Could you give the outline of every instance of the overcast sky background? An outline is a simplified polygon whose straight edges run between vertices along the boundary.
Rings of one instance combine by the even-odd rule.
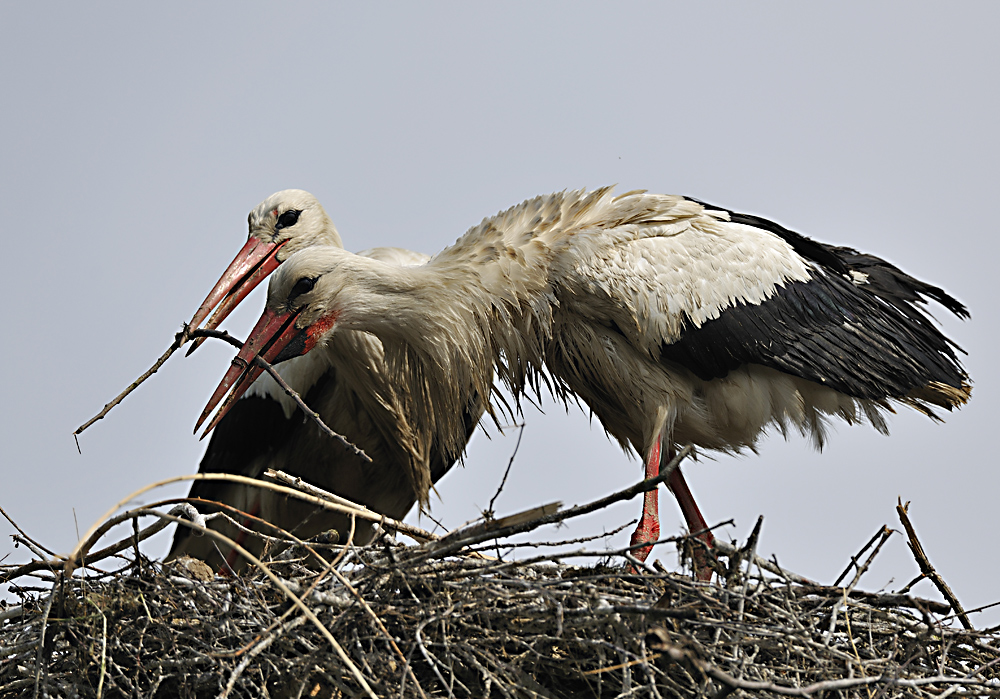
[[[4,42],[0,43],[0,184],[8,262],[5,273],[1,505],[31,536],[62,553],[110,506],[144,484],[196,471],[205,445],[190,434],[195,420],[233,356],[230,347],[212,342],[191,358],[177,356],[131,398],[81,436],[78,455],[71,433],[160,356],[246,238],[246,213],[272,191],[307,188],[325,205],[350,250],[393,244],[433,254],[489,215],[539,193],[608,184],[690,195],[740,211],[761,214],[817,239],[874,253],[951,292],[970,307],[973,320],[962,324],[933,307],[946,332],[964,347],[975,387],[971,404],[941,425],[905,409],[892,419],[889,439],[866,427],[837,426],[822,455],[801,438],[767,437],[757,455],[705,457],[685,470],[708,521],[736,520],[730,536],[745,539],[759,513],[766,517],[759,552],[806,576],[829,584],[882,523],[896,527],[895,498],[912,501],[910,512],[930,559],[968,608],[998,601],[1000,472],[995,451],[998,409],[997,192],[1000,155],[1000,5],[993,3],[794,3],[610,4],[560,3],[240,4],[3,4]],[[578,408],[566,411],[550,402],[527,412],[523,443],[496,511],[501,515],[553,500],[580,504],[636,482],[642,473]],[[474,436],[465,465],[442,480],[432,513],[451,528],[473,518],[489,503],[516,442],[493,434]],[[919,572],[901,536],[895,536],[861,586],[898,589]],[[638,499],[535,537],[564,538],[613,529],[639,515]],[[259,289],[226,326],[243,338],[264,306]],[[682,518],[671,496],[661,495],[664,533],[681,530]],[[9,562],[28,558],[7,536],[14,529],[0,521],[0,554]],[[151,556],[163,556],[169,539],[164,535],[144,547]],[[1000,624],[996,609],[974,617],[976,625]],[[150,494],[145,501],[186,493],[184,485]],[[671,545],[654,551],[669,567],[677,564]],[[940,598],[925,581],[914,593]],[[609,542],[626,546],[630,527]]]

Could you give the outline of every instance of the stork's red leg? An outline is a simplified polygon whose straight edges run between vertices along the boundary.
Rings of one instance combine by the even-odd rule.
[[[655,541],[659,539],[660,528],[658,516],[658,487],[644,493],[643,512],[637,527],[631,538],[631,545]],[[662,438],[656,440],[645,461],[645,478],[649,479],[659,475]],[[652,549],[652,545],[632,550],[633,555],[641,561],[645,561]]]
[[[710,546],[714,542],[714,538],[696,503],[679,467],[676,467],[667,480],[667,485],[674,494],[685,518],[688,529],[693,532],[702,531],[698,538]],[[644,493],[643,512],[637,527],[631,538],[632,545],[659,540],[660,528],[658,513],[658,488]],[[650,451],[645,463],[645,479],[659,475],[661,464],[661,454],[663,466],[671,461],[675,454],[670,446],[662,453],[662,434]],[[694,567],[697,580],[710,581],[713,569],[708,565],[706,552],[699,548],[694,552]],[[633,555],[641,561],[645,561],[652,549],[652,545],[633,550]]]
[[[692,532],[703,531],[696,537],[710,546],[714,541],[714,535],[708,530],[708,526],[697,505],[679,467],[672,472],[667,482],[669,488],[673,492],[684,515],[688,529]],[[696,578],[706,582],[711,580],[712,569],[708,564],[707,558],[709,554],[700,547],[695,549],[693,562]],[[673,454],[668,454],[671,458]]]

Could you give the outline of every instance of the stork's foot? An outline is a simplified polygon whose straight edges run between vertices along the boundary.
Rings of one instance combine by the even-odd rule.
[[[633,550],[632,555],[640,561],[645,561],[652,550],[652,543],[659,540],[660,526],[655,509],[655,501],[656,491],[651,491],[654,499],[653,510],[651,514],[648,506],[644,508],[643,514],[636,529],[633,533],[630,542],[634,546],[638,544],[650,544]],[[647,493],[645,498],[649,499],[650,493]]]

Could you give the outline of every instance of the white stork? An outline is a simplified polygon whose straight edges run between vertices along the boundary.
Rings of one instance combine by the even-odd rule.
[[[307,399],[327,425],[366,452],[373,462],[369,465],[320,433],[270,377],[261,377],[215,431],[200,466],[200,473],[221,472],[258,477],[268,468],[284,470],[391,517],[401,519],[416,502],[426,506],[431,485],[444,475],[461,453],[485,406],[471,396],[457,418],[466,422],[464,441],[450,443],[447,448],[423,440],[407,421],[398,392],[406,390],[405,377],[394,376],[385,365],[379,340],[366,332],[340,332],[323,350],[281,364],[281,376]],[[249,239],[192,319],[191,328],[196,329],[214,308],[218,308],[205,327],[216,328],[245,296],[292,252],[318,245],[341,247],[341,238],[321,205],[309,192],[287,189],[266,199],[249,214]],[[223,502],[307,538],[332,528],[344,535],[349,531],[349,519],[264,490],[220,481],[195,481],[188,497]],[[223,563],[209,537],[193,537],[187,527],[178,527],[168,559],[188,554],[218,567]],[[426,263],[428,256],[397,248],[375,248],[358,254],[393,267]],[[263,547],[259,540],[248,541],[229,525],[217,525],[256,553]],[[371,529],[360,522],[355,543],[370,541]],[[241,562],[230,556],[229,563],[238,568]],[[275,532],[244,523],[267,534]]]
[[[950,409],[966,402],[972,390],[952,344],[917,306],[931,298],[963,318],[967,309],[941,289],[919,281],[879,258],[814,241],[772,222],[682,197],[633,192],[616,197],[605,188],[537,197],[484,221],[423,266],[397,267],[331,247],[312,248],[291,257],[271,280],[266,310],[206,409],[206,416],[232,386],[220,417],[261,372],[251,361],[257,351],[268,361],[281,361],[336,340],[338,330],[369,331],[381,339],[389,366],[408,378],[407,408],[420,417],[410,420],[445,445],[463,441],[463,385],[488,395],[494,369],[517,397],[534,382],[544,365],[555,379],[557,395],[580,397],[624,448],[632,447],[644,457],[646,476],[655,475],[680,443],[728,452],[751,447],[769,425],[786,434],[792,427],[822,445],[826,417],[869,423],[882,433],[893,402],[908,405],[935,419],[934,407]],[[655,542],[659,531],[656,490],[647,493],[633,544]],[[691,531],[707,529],[678,470],[667,484],[678,498]],[[645,559],[650,546],[636,552]]]

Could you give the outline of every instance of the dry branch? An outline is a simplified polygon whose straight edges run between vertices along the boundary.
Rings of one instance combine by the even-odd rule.
[[[120,403],[132,392],[159,370],[171,355],[191,338],[188,324],[185,323],[180,331],[176,334],[173,342],[159,359],[144,373],[117,396],[104,406],[102,410],[89,420],[76,429],[72,434],[76,437],[96,422],[102,419],[116,406]]]
[[[173,353],[190,340],[200,338],[212,338],[224,340],[239,350],[244,344],[224,331],[200,329],[192,332],[185,323],[180,331],[176,334],[174,341],[161,357],[143,374],[110,402],[96,415],[76,429],[73,433],[75,439],[89,427],[106,416],[109,412],[162,367]],[[366,453],[343,436],[335,432],[327,426],[318,413],[310,408],[296,391],[289,386],[271,364],[257,354],[253,360],[267,372],[282,389],[296,404],[306,417],[314,421],[322,432],[341,444],[346,449],[366,462],[371,464],[371,459]]]
[[[155,482],[135,491],[115,505],[85,533],[74,550],[68,557],[55,559],[52,564],[66,567],[65,573],[70,574],[96,542],[114,526],[130,516],[126,514],[115,517],[115,513],[123,507],[151,490],[174,483],[191,480],[224,480],[269,490],[298,499],[323,508],[339,512],[391,528],[422,541],[438,539],[436,535],[411,525],[393,520],[363,507],[340,498],[345,504],[314,496],[296,489],[240,475],[220,473],[200,473],[187,476],[179,476]]]
[[[965,628],[970,630],[974,628],[961,604],[951,589],[930,563],[917,536],[914,528],[908,516],[909,501],[904,505],[900,499],[896,508],[899,518],[907,533],[909,547],[921,571],[922,575],[930,579],[949,603]]]

